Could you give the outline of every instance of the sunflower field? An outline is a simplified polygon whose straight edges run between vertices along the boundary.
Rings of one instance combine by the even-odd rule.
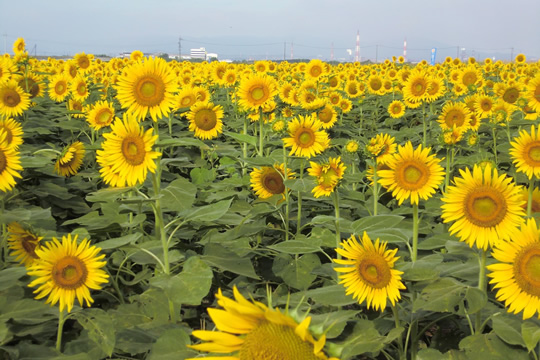
[[[134,51],[129,58],[103,60],[82,52],[67,60],[31,58],[21,37],[13,45],[13,54],[0,56],[0,222],[1,256],[0,279],[0,354],[2,359],[209,359],[213,360],[486,359],[539,359],[540,353],[540,192],[537,182],[540,172],[540,62],[531,62],[521,53],[511,62],[449,58],[438,64],[410,63],[401,57],[378,63],[327,63],[319,60],[243,63],[171,61]]]

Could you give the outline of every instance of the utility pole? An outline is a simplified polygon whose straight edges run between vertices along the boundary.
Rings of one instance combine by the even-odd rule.
[[[180,36],[178,41],[179,53],[179,59],[177,60],[182,61],[181,50],[181,42],[182,38]]]

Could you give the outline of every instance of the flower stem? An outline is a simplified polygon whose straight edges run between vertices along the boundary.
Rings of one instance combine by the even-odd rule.
[[[260,125],[259,134],[259,148],[258,155],[262,157],[263,155],[264,157],[264,135],[263,131],[264,127],[264,122],[262,106],[259,110],[260,117],[259,118],[259,127]]]
[[[300,189],[297,194],[298,194],[297,204],[298,208],[297,213],[297,224],[296,235],[299,235],[302,226],[301,222],[302,202],[302,192]],[[302,158],[300,162],[300,179],[304,178],[303,177],[304,167],[304,159]]]
[[[340,225],[340,217],[339,196],[338,190],[337,186],[334,190],[333,195],[333,200],[335,211],[335,221],[336,243],[336,248],[339,248],[341,242]],[[338,259],[341,259],[341,255],[338,253],[337,255]]]
[[[418,213],[418,204],[414,203],[413,206],[413,235],[412,233],[413,239],[412,238],[413,245],[411,259],[413,263],[416,262],[417,258],[418,238],[418,228],[419,224]]]
[[[422,113],[423,131],[423,143],[422,141],[423,148],[425,148],[427,143],[427,131],[426,118],[425,103],[422,103]]]
[[[406,358],[404,351],[402,334],[401,333],[398,339],[398,347],[399,359],[401,360],[405,360]],[[400,329],[400,322],[398,310],[396,305],[391,305],[392,312],[394,317],[395,325],[396,329]]]
[[[290,200],[289,202],[290,196],[289,190],[285,185],[285,218],[284,222],[285,230],[285,241],[289,240],[289,222],[290,204]],[[287,151],[285,147],[285,145],[283,145],[283,160],[284,168],[283,181],[286,181],[288,178],[288,156]]]
[[[497,147],[496,142],[496,131],[495,127],[492,128],[493,146],[494,157],[495,159],[495,164],[498,165]]]
[[[531,179],[529,181],[528,198],[527,207],[527,217],[531,217],[532,215],[532,204],[533,200],[534,182],[535,178],[533,177],[531,177]]]
[[[377,162],[375,158],[374,162],[373,171],[373,214],[374,216],[378,215],[378,181],[377,166]]]
[[[59,311],[59,318],[57,331],[56,350],[59,352],[61,352],[62,335],[63,331],[63,327],[65,320],[65,315],[63,310],[61,311]]]
[[[487,251],[481,250],[479,262],[479,274],[478,287],[485,295],[487,290],[486,285],[486,265]],[[481,310],[476,313],[475,330],[475,334],[477,335],[482,333],[482,316]]]

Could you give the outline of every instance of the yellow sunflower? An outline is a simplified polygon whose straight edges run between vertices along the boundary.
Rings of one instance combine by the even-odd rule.
[[[135,62],[142,60],[144,56],[143,52],[142,52],[139,50],[135,50],[130,53],[130,59],[134,61]]]
[[[15,55],[20,55],[24,53],[25,51],[25,46],[26,46],[25,42],[23,38],[17,38],[15,42],[14,41],[13,46],[12,48]]]
[[[71,81],[70,88],[70,92],[72,96],[72,98],[78,101],[83,102],[87,99],[90,94],[89,92],[88,85],[86,80],[83,76],[79,75],[76,78]]]
[[[495,102],[493,98],[491,96],[487,95],[480,95],[476,97],[473,107],[474,106],[475,114],[481,119],[488,118],[492,115]]]
[[[66,146],[57,160],[55,164],[55,172],[61,176],[68,177],[76,174],[82,165],[85,153],[84,143],[77,141],[70,145]]]
[[[81,307],[85,301],[87,306],[91,306],[93,300],[90,294],[90,289],[95,290],[101,289],[104,283],[108,283],[108,276],[102,268],[107,264],[103,261],[105,254],[98,255],[101,249],[95,246],[90,246],[88,239],[83,239],[79,245],[77,241],[77,234],[72,239],[71,234],[62,237],[62,242],[55,238],[42,247],[34,249],[38,257],[28,269],[28,275],[37,277],[27,286],[37,288],[34,292],[37,300],[48,296],[46,303],[50,303],[53,307],[58,301],[60,313],[65,309],[71,313],[76,297]]]
[[[21,264],[28,266],[32,264],[38,257],[35,252],[36,248],[38,248],[43,237],[39,237],[31,231],[24,229],[18,222],[13,222],[8,225],[8,246],[11,250],[10,255],[15,257],[15,261],[17,261]]]
[[[446,88],[444,85],[443,79],[437,78],[438,77],[434,77],[429,79],[429,86],[427,91],[426,100],[429,103],[433,102],[438,99],[442,97],[446,92]]]
[[[537,270],[540,266],[540,232],[535,221],[532,217],[526,222],[511,240],[497,243],[491,254],[498,261],[486,267],[490,271],[487,276],[491,278],[490,284],[493,284],[493,290],[497,289],[496,299],[503,302],[510,312],[517,314],[523,310],[523,320],[527,319],[540,312],[540,276]]]
[[[158,135],[153,135],[153,129],[151,128],[145,131],[138,123],[137,119],[134,116],[124,113],[123,118],[115,120],[111,126],[112,133],[102,134],[105,139],[102,145],[103,150],[97,150],[96,160],[102,168],[100,170],[101,175],[106,183],[116,187],[133,186],[137,184],[142,184],[146,179],[148,171],[154,173],[156,169],[155,159],[159,157],[162,153],[152,151],[152,147],[157,139]]]
[[[382,170],[378,173],[379,179],[379,183],[385,187],[398,200],[398,204],[401,205],[403,201],[410,198],[411,204],[419,204],[419,198],[426,200],[432,196],[444,178],[444,169],[439,165],[440,159],[436,158],[435,154],[429,155],[431,148],[422,148],[421,144],[414,150],[412,144],[409,140],[404,146],[399,146],[396,154],[388,160],[387,164],[391,170]]]
[[[143,61],[137,62],[123,69],[123,74],[119,77],[116,85],[117,93],[117,98],[123,108],[127,108],[128,112],[132,113],[138,121],[143,120],[149,113],[153,121],[168,116],[175,103],[174,94],[177,86],[175,72],[173,72],[166,61],[161,58],[148,58]]]
[[[404,99],[413,103],[419,103],[425,100],[427,96],[427,92],[429,87],[429,80],[427,75],[424,71],[415,69],[409,75],[409,76],[403,85],[403,90],[402,88]]]
[[[334,262],[345,267],[337,267],[333,269],[339,273],[340,283],[344,285],[347,294],[353,294],[353,298],[357,299],[360,304],[366,301],[368,309],[372,308],[378,311],[384,311],[387,305],[387,299],[393,306],[401,297],[400,291],[406,288],[401,279],[402,271],[394,269],[395,262],[400,258],[396,256],[397,249],[387,250],[387,243],[379,241],[377,238],[374,244],[365,231],[359,243],[353,234],[348,240],[341,241],[341,247],[335,249],[338,254],[342,255],[345,259],[333,259]]]
[[[4,119],[0,119],[0,130],[3,130],[6,134],[6,139],[5,139],[7,147],[11,147],[16,150],[23,142],[23,137],[22,139],[23,132],[21,124],[15,120],[11,118],[6,118]]]
[[[19,154],[15,148],[8,144],[7,133],[4,129],[0,128],[0,190],[6,192],[11,190],[16,183],[15,178],[20,178],[22,177],[19,172],[23,170],[22,166],[20,164],[20,158]]]
[[[103,129],[101,128],[108,127],[112,123],[115,117],[115,111],[113,103],[106,101],[99,101],[93,104],[88,112],[86,119],[90,126],[96,130]]]
[[[198,102],[190,108],[187,118],[190,122],[189,126],[189,130],[194,132],[196,137],[202,139],[212,139],[218,137],[222,130],[223,125],[222,120],[224,113],[223,109],[221,105],[215,105],[210,102]]]
[[[360,144],[355,140],[350,140],[345,144],[345,148],[344,148],[346,152],[353,154],[357,152],[358,152]]]
[[[449,186],[442,200],[442,218],[444,223],[455,222],[449,227],[450,234],[456,234],[460,240],[484,250],[502,240],[514,239],[525,214],[520,193],[521,188],[513,183],[511,178],[503,174],[499,176],[498,171],[488,163],[483,170],[480,166],[474,165],[472,173],[469,168],[460,171],[461,177],[454,177],[454,186]]]
[[[289,137],[283,139],[284,145],[287,147],[291,147],[290,155],[305,157],[311,157],[321,153],[330,146],[330,140],[326,131],[321,130],[322,124],[313,113],[312,115],[305,117],[301,115],[291,121],[288,126]]]
[[[536,213],[540,213],[540,190],[537,186],[533,190],[532,198],[531,211],[532,214]],[[521,206],[525,211],[527,208],[528,199],[529,195],[529,188],[524,186],[522,186],[521,195],[522,200],[526,202]]]
[[[455,127],[467,129],[469,127],[471,119],[471,112],[465,103],[459,102],[455,102],[449,101],[443,106],[441,114],[437,121],[441,124],[440,125],[443,130],[451,130]]]
[[[318,198],[322,196],[330,196],[333,192],[339,181],[343,178],[346,167],[341,161],[341,157],[334,158],[330,157],[328,163],[321,164],[314,162],[310,162],[310,168],[308,168],[308,174],[316,178],[317,185],[311,190],[315,198]]]
[[[240,83],[238,91],[238,104],[247,111],[256,110],[265,105],[266,102],[274,99],[278,92],[276,80],[272,77],[264,75],[253,75],[243,79]]]
[[[371,138],[366,148],[371,155],[376,158],[377,164],[388,164],[391,160],[396,152],[397,148],[397,144],[395,144],[395,137],[393,137],[388,134],[381,133],[372,138]]]
[[[69,88],[70,80],[66,74],[62,73],[55,76],[53,76],[49,82],[48,91],[49,96],[52,100],[56,102],[60,102],[64,101],[69,94]]]
[[[326,68],[324,64],[321,60],[317,59],[313,59],[309,61],[310,62],[306,65],[305,72],[306,78],[315,80],[319,80],[320,78],[326,74]]]
[[[333,106],[331,104],[327,103],[324,107],[317,112],[317,116],[318,120],[322,123],[322,128],[324,129],[328,129],[333,127],[337,121],[337,113]]]
[[[351,111],[352,107],[352,103],[349,99],[343,98],[339,101],[339,102],[338,106],[344,114],[345,114]]]
[[[230,355],[223,357],[206,357],[206,359],[241,360],[272,360],[276,359],[315,360],[338,360],[327,356],[323,351],[326,341],[324,334],[318,341],[314,339],[308,328],[312,317],[306,316],[301,323],[297,323],[287,313],[283,314],[279,309],[272,309],[257,301],[249,301],[242,296],[235,286],[233,290],[234,299],[225,297],[220,288],[216,296],[218,304],[224,309],[209,308],[208,312],[218,331],[198,330],[193,331],[192,335],[206,342],[188,346],[195,350]],[[196,360],[194,357],[186,360]]]
[[[540,75],[537,75],[535,78],[531,79],[527,85],[524,93],[524,97],[528,100],[528,105],[534,112],[540,113]]]
[[[267,199],[275,195],[281,194],[285,199],[285,194],[286,188],[284,184],[285,170],[284,164],[276,164],[272,167],[264,166],[260,168],[254,168],[250,175],[250,180],[251,186],[257,196],[261,199]],[[288,169],[287,174],[288,179],[294,178],[294,173]]]
[[[525,130],[520,130],[520,135],[511,142],[510,154],[517,171],[525,173],[529,179],[540,177],[540,125],[537,130],[533,124],[529,133]]]
[[[16,80],[12,79],[0,83],[0,115],[3,115],[5,117],[11,117],[23,114],[23,112],[29,108],[30,104],[30,98],[28,93],[24,92],[22,88],[18,84]]]
[[[90,68],[92,63],[93,55],[87,55],[86,53],[82,52],[74,55],[74,60],[79,70],[81,70],[83,73],[88,71]]]
[[[402,101],[398,100],[393,100],[389,105],[387,109],[388,112],[392,118],[402,118],[405,113],[406,106],[405,105]]]

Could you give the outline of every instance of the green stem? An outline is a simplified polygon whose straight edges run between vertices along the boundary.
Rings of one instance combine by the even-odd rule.
[[[356,171],[356,167],[355,158],[352,162],[352,175],[355,175]],[[356,191],[357,185],[358,184],[354,183],[352,185],[352,190],[355,191]]]
[[[374,216],[378,215],[378,181],[377,166],[377,162],[374,158],[373,175],[373,214]]]
[[[412,233],[413,239],[412,238],[413,245],[411,259],[413,263],[416,262],[417,258],[418,238],[418,229],[419,225],[418,212],[418,204],[413,204],[413,235]]]
[[[337,186],[334,190],[333,197],[334,206],[335,210],[335,221],[336,243],[336,248],[339,248],[341,242],[340,225],[340,217],[339,196],[338,190]],[[341,259],[341,255],[337,253],[338,259]]]
[[[247,142],[243,142],[242,145],[242,153],[244,161],[244,165],[247,158]],[[244,135],[247,135],[248,127],[248,119],[245,115],[244,117],[243,132]],[[245,175],[246,175],[247,171],[247,168],[244,166],[242,169],[242,174]]]
[[[259,110],[259,116],[260,114],[259,123],[259,148],[258,155],[262,157],[263,155],[264,157],[264,135],[263,131],[264,127],[264,122],[262,106]]]
[[[425,148],[427,143],[427,129],[425,111],[425,103],[422,103],[422,113],[423,131],[423,143],[422,141],[423,148]]]
[[[285,230],[285,240],[288,241],[289,239],[289,226],[290,204],[290,194],[289,190],[285,185],[285,218],[284,222]],[[283,177],[285,182],[288,178],[288,156],[287,151],[285,147],[285,145],[283,145],[283,156],[284,172]]]
[[[399,359],[401,360],[405,360],[406,358],[404,351],[402,334],[401,333],[398,339],[398,347]],[[398,310],[396,306],[397,305],[392,305],[391,307],[394,318],[396,330],[400,328],[400,322]]]
[[[57,331],[56,350],[61,353],[62,335],[63,331],[63,327],[65,320],[65,316],[64,311],[59,311],[59,318]]]
[[[297,194],[298,194],[297,204],[298,208],[297,213],[297,224],[296,235],[299,235],[301,230],[302,224],[301,226],[302,198],[302,193],[300,189]],[[304,159],[302,158],[300,162],[300,179],[304,178],[303,177],[304,167]]]
[[[447,190],[449,185],[450,175],[450,158],[449,149],[447,146],[446,157],[446,172],[445,176],[444,189],[443,193],[445,193]]]
[[[534,184],[535,178],[533,177],[532,176],[530,180],[529,178],[528,200],[527,205],[527,217],[531,217],[532,215],[532,206],[533,198]]]
[[[485,295],[487,290],[486,277],[486,265],[487,251],[481,250],[481,253],[479,261],[479,274],[478,287]],[[482,314],[479,310],[476,315],[475,328],[475,334],[477,335],[482,333]]]
[[[495,164],[498,165],[497,144],[496,146],[496,131],[495,126],[492,127],[493,145],[493,149],[495,161]]]

